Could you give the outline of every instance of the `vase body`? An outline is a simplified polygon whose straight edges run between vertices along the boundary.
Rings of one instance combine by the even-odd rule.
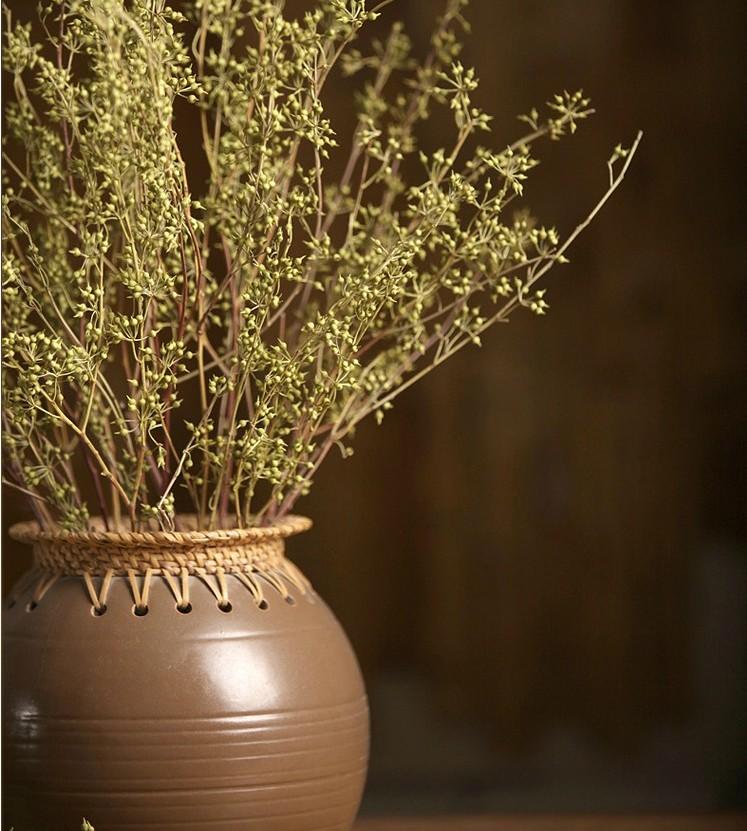
[[[357,662],[342,629],[323,601],[309,588],[288,587],[278,572],[252,576],[263,594],[260,602],[230,571],[213,585],[209,567],[206,575],[182,573],[177,588],[158,575],[149,578],[147,609],[136,589],[141,576],[131,574],[109,573],[104,610],[81,575],[60,575],[38,601],[39,575],[29,576],[5,604],[3,660],[4,698],[4,824],[18,831],[59,828],[77,829],[85,816],[98,831],[133,831],[145,828],[174,831],[350,831],[364,784],[368,751],[368,710]],[[93,575],[88,585],[101,586],[101,575]],[[179,596],[180,590],[188,590],[188,604]]]

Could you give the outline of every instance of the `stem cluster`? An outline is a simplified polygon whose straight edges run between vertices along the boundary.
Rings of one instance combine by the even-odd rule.
[[[400,23],[363,52],[352,45],[390,2],[322,0],[298,20],[285,15],[282,0],[195,0],[184,13],[162,0],[46,0],[39,9],[47,39],[34,44],[29,25],[6,19],[5,66],[16,98],[6,111],[3,295],[3,433],[6,482],[25,492],[44,526],[85,527],[93,510],[109,525],[173,527],[177,494],[189,501],[203,528],[269,523],[290,511],[334,446],[349,454],[347,442],[363,418],[382,418],[399,394],[520,307],[543,315],[548,306],[538,281],[566,257],[568,247],[620,185],[640,140],[612,153],[607,189],[590,214],[567,238],[535,221],[520,205],[537,141],[570,135],[592,111],[583,93],[562,93],[549,101],[545,115],[531,111],[526,134],[495,150],[478,142],[490,132],[490,117],[474,104],[475,72],[458,61],[465,0],[446,0],[423,61],[415,60]],[[356,124],[344,143],[324,111],[324,93],[335,69],[359,77]],[[424,126],[436,108],[447,108],[454,122],[451,145],[427,154],[418,149]],[[205,190],[195,194],[183,152],[199,138],[208,174]],[[194,129],[176,129],[175,111],[192,112]],[[188,422],[179,414],[186,401],[199,417]],[[334,161],[342,172],[334,182],[328,174]]]

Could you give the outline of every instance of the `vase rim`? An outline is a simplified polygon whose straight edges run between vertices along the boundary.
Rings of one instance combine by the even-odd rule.
[[[94,517],[89,521],[90,529],[83,531],[72,531],[61,529],[43,529],[36,520],[17,523],[10,527],[9,534],[14,540],[28,544],[43,542],[49,543],[88,544],[111,544],[119,546],[133,545],[138,548],[157,548],[187,546],[222,546],[226,544],[245,545],[281,540],[303,532],[312,527],[312,519],[298,515],[288,515],[270,525],[241,528],[229,528],[202,530],[198,528],[196,514],[177,514],[174,530],[146,529],[138,531],[129,531],[123,524],[120,530],[106,530],[100,517]]]

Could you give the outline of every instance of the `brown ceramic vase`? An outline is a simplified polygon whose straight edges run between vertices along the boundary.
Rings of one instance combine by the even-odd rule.
[[[272,528],[210,532],[49,534],[27,524],[13,527],[12,536],[34,544],[35,567],[5,601],[3,659],[4,827],[22,831],[76,831],[84,816],[102,831],[350,831],[364,785],[368,752],[368,711],[362,680],[352,649],[333,614],[284,555],[284,538],[309,526],[308,520],[293,517]]]

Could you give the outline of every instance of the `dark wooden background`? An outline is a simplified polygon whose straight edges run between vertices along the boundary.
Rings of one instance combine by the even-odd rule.
[[[559,816],[537,815],[506,815],[499,817],[468,817],[401,819],[361,820],[355,827],[355,831],[743,831],[746,820],[745,815],[705,815],[673,816],[660,815],[569,815]]]
[[[494,138],[499,147],[518,135],[515,117],[559,90],[585,87],[599,112],[573,139],[547,148],[527,192],[540,217],[570,231],[604,189],[609,149],[643,129],[646,136],[627,182],[548,284],[549,317],[524,316],[486,337],[483,350],[467,350],[401,401],[382,426],[362,428],[352,461],[330,460],[302,508],[317,526],[291,550],[343,621],[360,656],[374,705],[373,771],[367,805],[370,811],[513,808],[681,809],[743,805],[747,791],[745,710],[746,598],[744,321],[744,3],[736,2],[609,0],[472,1],[468,14],[474,29],[464,56],[482,78],[478,101],[496,116]],[[440,6],[438,0],[396,0],[384,18],[405,20],[420,50]],[[340,83],[329,100],[340,124],[349,122],[349,89]],[[3,560],[6,588],[23,566],[24,554],[6,545]],[[24,509],[6,494],[4,524],[20,518]],[[441,137],[437,126],[428,138],[435,148]]]

